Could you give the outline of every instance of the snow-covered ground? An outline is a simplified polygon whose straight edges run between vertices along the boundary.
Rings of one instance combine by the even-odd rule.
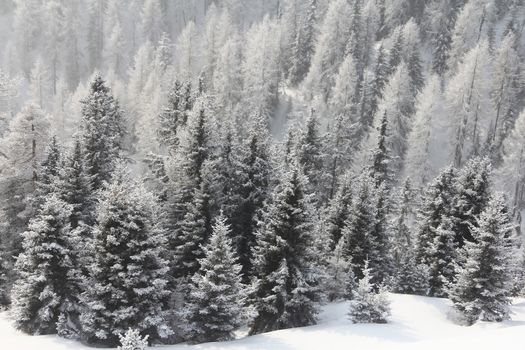
[[[193,346],[186,345],[166,346],[158,348],[164,350],[267,350],[289,350],[293,349],[304,350],[347,350],[352,349],[361,350],[430,349],[451,350],[460,349],[464,350],[471,349],[479,350],[486,349],[525,349],[525,299],[516,299],[513,306],[512,320],[501,323],[479,323],[471,327],[465,327],[454,324],[449,318],[450,310],[449,302],[443,299],[391,294],[392,306],[392,315],[388,324],[380,325],[354,325],[346,317],[348,303],[335,303],[325,306],[320,316],[320,323],[315,326],[278,331],[245,338],[230,342],[205,344]],[[61,339],[55,336],[27,336],[13,330],[5,312],[0,314],[0,348],[7,350],[58,350],[89,349],[76,342]]]

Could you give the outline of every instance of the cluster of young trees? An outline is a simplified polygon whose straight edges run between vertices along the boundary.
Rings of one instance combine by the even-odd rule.
[[[203,1],[177,12],[187,2],[152,0],[124,5],[112,0],[47,1],[15,1],[12,39],[6,45],[6,73],[0,73],[0,167],[1,209],[0,300],[11,304],[17,327],[31,334],[57,333],[96,345],[116,345],[124,333],[143,342],[209,341],[231,340],[234,330],[247,322],[251,334],[316,323],[317,305],[324,300],[353,299],[350,315],[355,322],[385,322],[389,311],[383,291],[450,297],[468,324],[480,319],[498,321],[508,317],[509,298],[523,288],[523,248],[519,228],[525,181],[522,153],[525,139],[523,3],[519,1],[472,0],[384,1],[377,0],[239,1]],[[167,20],[173,12],[191,14],[192,20]],[[86,9],[90,19],[84,24],[77,14]]]

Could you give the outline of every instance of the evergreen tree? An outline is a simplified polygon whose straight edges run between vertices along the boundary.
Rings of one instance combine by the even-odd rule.
[[[401,263],[405,254],[411,250],[413,246],[413,242],[411,228],[412,212],[414,201],[414,192],[411,186],[409,179],[406,179],[403,185],[394,196],[393,225],[392,224],[393,234],[393,252],[394,262],[397,268]]]
[[[98,219],[94,231],[93,251],[94,255],[88,280],[89,287],[83,295],[82,332],[83,339],[91,344],[108,345],[113,346],[118,344],[119,335],[130,327],[134,327],[153,341],[169,336],[172,332],[165,319],[167,315],[167,299],[169,295],[167,284],[168,262],[165,258],[166,237],[155,198],[140,185],[131,181],[123,165],[118,166],[111,181],[101,194],[100,202],[97,209]]]
[[[342,235],[343,228],[350,215],[350,209],[352,205],[352,190],[349,179],[345,179],[340,186],[335,197],[330,202],[328,207],[325,211],[323,221],[323,231],[325,231],[325,237],[330,240],[330,249],[333,250],[339,242]]]
[[[369,99],[369,104],[368,111],[363,112],[362,118],[366,125],[370,127],[372,126],[374,118],[377,112],[379,103],[383,96],[383,90],[388,80],[388,64],[386,60],[386,54],[382,44],[377,51],[376,57],[373,77],[370,86],[367,98]]]
[[[296,144],[296,154],[298,162],[303,169],[304,173],[308,179],[308,191],[311,193],[316,195],[317,205],[322,205],[326,200],[326,191],[323,190],[323,176],[324,170],[323,166],[324,162],[323,145],[319,133],[319,127],[317,119],[312,111],[310,116],[306,122],[305,128],[299,137]]]
[[[148,345],[148,335],[142,337],[139,331],[135,329],[130,328],[123,334],[119,334],[120,341],[121,345],[116,349],[121,350],[145,350]]]
[[[76,241],[69,228],[68,221],[72,208],[61,200],[56,194],[49,194],[41,206],[36,215],[30,222],[28,231],[23,233],[23,252],[18,256],[16,264],[19,276],[12,290],[13,308],[13,314],[16,328],[31,334],[55,334],[57,330],[57,324],[61,315],[67,317],[68,321],[73,322],[68,318],[73,316],[78,310],[78,300],[80,292],[81,281],[75,247]]]
[[[402,167],[402,162],[405,156],[407,145],[407,139],[412,123],[412,116],[414,112],[415,94],[411,89],[412,85],[407,65],[402,61],[397,67],[391,76],[383,92],[383,97],[378,106],[378,115],[382,115],[386,114],[388,120],[387,127],[387,146],[390,152],[390,156],[392,157],[391,166],[392,171],[398,172]]]
[[[221,214],[216,220],[209,242],[203,247],[204,257],[199,260],[200,268],[191,280],[189,292],[184,309],[181,313],[185,321],[184,328],[188,339],[193,342],[226,341],[234,338],[233,331],[240,326],[244,315],[243,309],[246,298],[243,285],[241,283],[241,266],[237,262],[237,258],[234,251],[233,243],[230,237],[231,233],[225,217]]]
[[[388,136],[388,119],[386,111],[382,114],[381,122],[377,130],[377,143],[371,154],[372,161],[369,170],[375,181],[375,186],[379,187],[384,184],[390,184],[392,176],[391,163],[391,156],[390,156],[387,142]]]
[[[489,158],[472,158],[458,173],[456,181],[456,201],[453,214],[455,218],[454,224],[455,240],[459,247],[462,247],[465,241],[474,241],[471,232],[473,226],[477,226],[476,218],[484,209],[489,199],[492,187],[492,167]]]
[[[203,257],[204,252],[202,246],[207,240],[211,233],[211,223],[210,200],[209,188],[206,182],[202,182],[199,188],[194,191],[192,200],[185,206],[185,214],[181,222],[177,235],[177,244],[175,248],[173,257],[172,257],[175,270],[175,276],[178,277],[190,276],[196,272],[199,268],[199,259]]]
[[[235,208],[231,218],[232,226],[232,236],[234,237],[239,257],[239,262],[242,266],[242,270],[244,281],[247,282],[252,274],[252,262],[253,258],[252,251],[256,243],[256,229],[257,221],[263,209],[265,203],[269,198],[270,194],[271,176],[271,168],[270,159],[267,142],[265,134],[258,131],[255,124],[249,132],[248,138],[242,146],[240,151],[238,167],[240,180],[239,181],[240,186],[237,189],[240,200]]]
[[[53,193],[57,193],[61,185],[60,184],[61,180],[59,175],[62,165],[62,152],[58,144],[55,135],[51,140],[46,153],[46,157],[41,164],[39,171],[36,191],[35,196],[37,207],[45,198],[45,197]]]
[[[346,240],[343,235],[335,247],[330,253],[328,260],[326,275],[328,276],[322,285],[325,293],[329,301],[335,301],[335,300],[351,298],[353,292],[355,288],[354,276],[352,267],[351,258],[345,255]]]
[[[444,297],[448,296],[448,290],[456,275],[456,265],[459,259],[457,248],[454,240],[455,238],[454,226],[451,217],[443,217],[440,224],[434,231],[435,236],[428,251],[429,283],[429,293],[431,296]]]
[[[387,323],[387,318],[390,314],[390,307],[388,298],[384,290],[380,289],[378,290],[371,281],[371,271],[366,262],[363,271],[363,276],[359,281],[356,289],[353,294],[353,299],[351,302],[349,317],[353,323]]]
[[[82,127],[81,138],[84,149],[84,155],[86,163],[86,169],[93,182],[93,190],[99,190],[105,181],[109,181],[115,162],[120,158],[122,149],[122,141],[124,134],[124,125],[118,101],[112,95],[110,90],[100,76],[96,75],[91,85],[90,92],[88,96],[82,101]]]
[[[446,167],[424,190],[422,196],[421,203],[417,211],[416,242],[416,259],[417,263],[429,266],[430,262],[430,255],[429,253],[436,235],[436,231],[444,219],[450,218],[456,196],[454,182],[455,184],[456,172],[453,167]]]
[[[198,270],[198,263],[196,259],[202,257],[200,246],[206,239],[211,232],[210,194],[209,183],[207,183],[205,167],[210,164],[210,140],[209,121],[203,105],[197,104],[191,114],[187,128],[185,128],[178,151],[170,161],[177,164],[169,164],[172,168],[176,166],[169,175],[171,180],[169,184],[169,195],[167,203],[169,211],[168,226],[170,233],[169,245],[172,256],[171,267],[171,277],[187,277],[193,275]]]
[[[81,144],[79,140],[75,140],[72,151],[65,160],[60,174],[61,182],[60,192],[64,201],[72,206],[72,211],[69,221],[72,230],[82,226],[89,226],[93,224],[95,220],[94,216],[92,212],[94,204],[94,198],[92,192],[92,182],[87,172]]]
[[[315,303],[318,298],[318,288],[316,282],[316,271],[311,265],[314,260],[312,252],[312,227],[310,221],[309,206],[305,197],[303,180],[299,168],[294,167],[288,171],[273,194],[271,203],[266,209],[261,226],[257,234],[257,244],[254,248],[254,255],[253,262],[255,278],[254,283],[254,289],[251,301],[257,315],[251,324],[250,334],[254,334],[273,330],[310,325],[315,323],[317,311]]]
[[[354,180],[353,198],[351,207],[349,210],[349,214],[342,232],[345,242],[344,255],[352,258],[352,266],[354,275],[358,278],[362,278],[365,263],[372,252],[373,246],[373,242],[371,242],[371,233],[374,229],[375,222],[374,183],[370,177],[365,174]]]
[[[183,101],[183,86],[179,81],[175,81],[168,95],[166,104],[159,116],[159,128],[157,131],[159,141],[161,145],[167,149],[169,153],[174,153],[179,143],[179,137],[178,133],[182,125],[184,124],[186,110],[181,110]]]
[[[457,280],[451,289],[450,296],[457,310],[461,312],[468,326],[474,323],[480,318],[484,321],[495,321],[499,322],[509,318],[510,292],[510,274],[513,240],[513,227],[504,196],[497,194],[492,197],[485,209],[479,216],[478,226],[473,233],[475,241],[465,243],[465,263],[459,270]]]
[[[403,256],[397,271],[393,288],[393,292],[399,293],[419,295],[427,295],[429,288],[429,273],[428,268],[424,265],[416,263],[413,250],[408,250]]]
[[[292,84],[296,85],[301,82],[309,71],[311,60],[314,53],[316,17],[317,15],[318,0],[309,0],[306,12],[305,17],[298,29],[292,48],[293,55],[292,58],[292,65],[290,69],[289,78]]]

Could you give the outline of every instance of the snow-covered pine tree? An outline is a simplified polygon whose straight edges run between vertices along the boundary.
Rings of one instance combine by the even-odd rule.
[[[0,240],[0,308],[9,305],[10,301],[9,297],[8,284],[8,271],[9,271],[5,257],[5,249]]]
[[[353,294],[353,298],[350,305],[349,318],[354,323],[387,323],[387,318],[390,314],[390,303],[385,291],[380,288],[378,289],[371,281],[371,272],[366,261],[363,271],[363,276],[359,281]]]
[[[177,234],[177,244],[173,252],[173,262],[177,277],[192,276],[199,268],[199,259],[203,257],[204,252],[201,246],[206,242],[210,236],[212,229],[210,206],[210,191],[207,181],[202,181],[199,188],[195,189],[192,200],[185,207],[185,214],[181,221]]]
[[[61,179],[60,190],[60,194],[64,201],[72,206],[72,210],[69,222],[71,226],[71,229],[75,229],[84,224],[89,225],[93,224],[95,220],[92,210],[94,205],[94,197],[92,193],[92,182],[90,177],[87,172],[81,144],[79,140],[75,140],[73,148],[64,161],[60,175]]]
[[[412,248],[404,254],[397,269],[393,289],[394,292],[399,293],[421,295],[427,295],[429,288],[429,272],[427,266],[422,264],[417,264],[414,255],[414,249]]]
[[[96,75],[91,84],[89,95],[81,101],[82,107],[81,138],[86,165],[86,169],[93,182],[93,189],[96,190],[100,189],[105,181],[109,181],[115,164],[121,156],[121,152],[123,147],[122,143],[125,131],[123,117],[118,102],[113,96],[110,90],[100,75]]]
[[[459,260],[459,254],[455,240],[455,236],[453,218],[449,216],[444,216],[441,220],[441,222],[434,232],[435,236],[431,243],[430,248],[427,252],[429,275],[429,296],[446,297],[448,294],[448,290],[456,275],[456,266]]]
[[[494,321],[499,322],[509,318],[510,292],[511,287],[510,278],[513,244],[513,234],[514,228],[508,210],[505,197],[501,194],[495,194],[490,200],[486,207],[478,218],[478,226],[472,230],[475,241],[465,243],[465,263],[459,269],[457,280],[451,288],[449,295],[455,307],[463,316],[468,326],[474,323],[479,319],[486,321]]]
[[[425,188],[422,195],[421,202],[416,214],[417,218],[417,224],[415,233],[416,245],[416,262],[422,264],[429,265],[429,251],[436,235],[436,230],[444,219],[451,216],[451,212],[454,204],[456,194],[454,185],[456,174],[455,168],[451,167],[447,167]]]
[[[252,274],[252,250],[255,245],[256,237],[255,233],[258,217],[261,213],[265,203],[270,195],[270,185],[272,182],[272,169],[271,165],[267,139],[266,128],[259,123],[255,123],[250,129],[247,139],[241,146],[238,165],[239,171],[240,185],[238,189],[240,200],[235,209],[231,218],[232,236],[236,245],[239,258],[239,263],[243,266],[242,270],[244,281],[247,282]]]
[[[348,218],[342,231],[342,236],[345,242],[344,255],[352,259],[352,266],[354,275],[358,278],[362,278],[363,274],[363,270],[368,257],[371,253],[373,244],[370,240],[371,234],[375,224],[375,202],[374,181],[365,174],[354,180],[353,196],[351,206],[349,210]]]
[[[88,266],[90,265],[92,256],[92,226],[95,222],[95,197],[92,191],[92,181],[86,170],[82,147],[78,138],[74,143],[72,150],[66,156],[59,174],[60,182],[59,193],[62,200],[71,206],[71,212],[68,221],[71,229],[74,233],[77,240],[76,245],[76,249],[81,269],[84,275],[88,275]]]
[[[297,33],[292,48],[292,64],[289,73],[290,82],[295,85],[301,82],[309,71],[311,59],[314,53],[315,35],[318,0],[309,0],[306,11],[305,17],[302,21],[297,29]]]
[[[142,337],[139,331],[135,329],[130,328],[123,334],[119,334],[119,337],[121,345],[116,349],[121,350],[145,350],[148,345],[148,335]]]
[[[313,90],[312,95],[320,95],[325,101],[330,94],[331,87],[334,86],[334,80],[337,70],[344,58],[347,43],[350,32],[351,21],[348,19],[353,17],[351,4],[345,0],[338,0],[330,3],[328,9],[320,27],[310,69],[304,82]]]
[[[485,157],[484,158],[476,157],[468,161],[462,169],[458,173],[455,184],[456,197],[455,206],[453,211],[454,219],[454,223],[455,240],[459,247],[462,247],[465,241],[472,241],[474,240],[471,234],[472,226],[477,226],[477,222],[476,218],[484,209],[489,199],[492,188],[492,166],[489,158]]]
[[[333,250],[329,255],[327,263],[326,273],[327,277],[322,286],[324,292],[329,301],[335,301],[335,300],[351,298],[355,287],[355,279],[352,268],[351,257],[346,256],[344,252],[345,252],[346,241],[344,236],[342,236]]]
[[[37,208],[48,194],[57,193],[58,194],[61,180],[59,175],[62,165],[62,151],[57,141],[56,136],[53,136],[47,148],[46,157],[40,165],[37,177],[37,185],[35,193],[34,204]]]
[[[57,193],[47,195],[40,208],[30,222],[28,230],[22,234],[23,238],[23,252],[18,256],[16,265],[19,275],[12,292],[13,306],[12,310],[16,328],[30,334],[56,334],[60,314],[68,318],[78,311],[78,300],[81,290],[81,279],[75,247],[76,241],[70,230],[68,222],[72,210],[71,206],[60,199]]]
[[[2,231],[4,245],[9,252],[6,257],[12,265],[12,257],[17,256],[21,248],[21,242],[19,233],[25,231],[30,217],[33,213],[29,200],[37,187],[38,173],[38,167],[46,157],[45,149],[49,141],[50,122],[49,118],[40,108],[32,104],[28,104],[10,120],[8,131],[0,141],[0,149],[2,154],[0,158],[0,166],[1,172],[0,183],[3,199],[0,203],[5,227]]]
[[[184,322],[183,328],[188,340],[195,343],[230,340],[234,338],[233,331],[240,326],[244,317],[244,306],[246,299],[245,291],[241,281],[241,265],[237,263],[237,257],[230,237],[231,233],[225,217],[221,214],[217,218],[213,228],[213,232],[208,243],[203,247],[204,257],[199,260],[200,268],[191,279],[189,291],[184,308],[181,312]]]
[[[411,79],[407,65],[403,60],[394,71],[384,89],[383,93],[383,97],[379,103],[378,110],[379,115],[386,114],[388,119],[387,128],[387,146],[390,152],[392,158],[391,167],[392,171],[397,172],[402,168],[402,162],[405,156],[407,145],[407,140],[412,124],[412,116],[414,112],[415,94],[412,90]]]
[[[176,80],[168,93],[167,100],[165,105],[158,117],[159,119],[159,128],[157,131],[159,142],[163,148],[167,150],[169,154],[173,154],[179,144],[179,133],[180,127],[184,125],[185,121],[184,110],[181,110],[183,97],[183,85],[177,80]]]
[[[402,260],[405,254],[411,250],[413,246],[413,239],[411,230],[411,226],[415,193],[408,178],[407,178],[402,186],[397,191],[394,195],[393,206],[394,206],[392,216],[393,222],[392,226],[393,254],[394,262],[396,269],[400,266]]]
[[[371,162],[369,171],[375,182],[375,187],[378,188],[384,184],[390,185],[392,178],[392,174],[391,163],[392,159],[388,145],[388,117],[386,112],[384,112],[381,117],[380,124],[377,129],[377,142],[371,152]]]
[[[304,192],[304,184],[301,172],[297,166],[293,166],[283,177],[273,193],[271,202],[266,209],[261,224],[257,233],[257,243],[253,251],[254,287],[250,302],[257,314],[251,324],[250,334],[254,334],[273,330],[310,325],[316,322],[317,307],[315,303],[319,299],[316,272],[312,264],[314,260],[312,245],[312,230],[310,210],[310,206]]]
[[[97,210],[98,218],[94,231],[94,255],[88,280],[89,287],[83,295],[82,338],[90,344],[107,345],[114,346],[118,344],[119,335],[131,327],[149,336],[151,342],[168,336],[173,333],[166,320],[167,312],[167,300],[170,293],[167,288],[168,262],[165,258],[166,236],[154,196],[145,190],[143,186],[130,180],[124,165],[118,165],[114,173],[112,180],[102,192]]]
[[[388,67],[387,56],[382,44],[377,50],[376,56],[373,69],[373,75],[367,96],[368,100],[368,111],[365,108],[361,118],[368,127],[372,126],[374,118],[377,112],[379,103],[383,97],[383,91],[388,79]]]
[[[323,205],[327,200],[326,196],[327,194],[323,187],[324,167],[323,169],[325,155],[323,153],[323,146],[319,128],[319,123],[313,110],[306,121],[306,125],[299,136],[295,146],[296,150],[297,161],[302,168],[306,177],[308,178],[307,190],[316,196],[316,205],[319,206]]]
[[[447,167],[426,188],[422,197],[420,208],[417,213],[417,218],[415,254],[416,263],[428,267],[430,295],[437,296],[445,296],[447,284],[452,281],[455,274],[454,265],[457,260],[457,254],[454,233],[454,218],[452,212],[456,200],[455,183],[456,173],[454,167]]]
[[[352,190],[349,178],[344,178],[334,198],[330,202],[327,208],[322,213],[323,218],[322,219],[323,223],[322,227],[325,232],[325,237],[330,240],[329,246],[332,250],[336,247],[342,236],[342,231],[349,217],[352,204]]]
[[[372,271],[372,281],[378,285],[385,285],[389,284],[395,270],[394,268],[390,234],[391,230],[389,220],[391,208],[389,189],[386,183],[382,183],[379,187],[374,189],[373,211],[374,215],[374,223],[372,229],[369,234],[368,241],[370,245],[370,251],[368,257]]]

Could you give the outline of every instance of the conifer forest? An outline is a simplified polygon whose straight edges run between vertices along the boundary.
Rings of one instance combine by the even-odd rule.
[[[517,350],[525,334],[525,240],[521,232],[525,205],[525,0],[0,0],[0,342],[6,350],[115,348],[137,350],[161,346],[166,349],[374,349],[495,349],[507,338]]]

